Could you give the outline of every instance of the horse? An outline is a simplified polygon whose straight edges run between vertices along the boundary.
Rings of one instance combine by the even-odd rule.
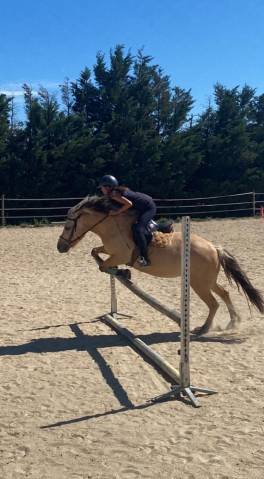
[[[158,231],[154,233],[148,248],[149,256],[151,264],[143,267],[135,261],[135,244],[133,239],[132,228],[138,218],[135,210],[131,209],[119,215],[111,215],[112,211],[120,207],[117,203],[105,196],[88,196],[75,206],[69,209],[63,231],[58,240],[57,248],[60,253],[66,253],[80,241],[90,231],[99,236],[103,245],[93,249],[91,253],[94,257],[101,253],[108,255],[107,259],[101,262],[100,270],[106,272],[111,268],[123,265],[129,265],[141,272],[158,277],[176,277],[181,275],[181,250],[182,236],[180,232],[162,233]],[[254,287],[247,275],[242,269],[234,256],[224,248],[215,246],[209,241],[193,233],[191,237],[190,266],[190,283],[191,287],[209,309],[209,313],[203,325],[197,328],[193,332],[198,335],[206,334],[212,327],[212,323],[219,305],[213,293],[220,297],[226,305],[230,316],[230,320],[227,326],[228,329],[234,328],[240,320],[239,316],[227,290],[217,282],[217,279],[221,266],[230,284],[235,283],[238,288],[242,290],[247,299],[260,313],[264,314],[264,298],[261,292]]]

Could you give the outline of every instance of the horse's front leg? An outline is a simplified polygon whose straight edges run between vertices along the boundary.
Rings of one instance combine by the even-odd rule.
[[[100,271],[105,272],[110,267],[116,267],[118,263],[117,264],[117,259],[116,255],[111,255],[105,260],[104,260],[98,255],[101,253],[105,254],[109,254],[105,249],[104,245],[101,246],[97,247],[96,247],[92,249],[91,254],[96,260],[99,267]]]
[[[108,254],[105,250],[103,246],[101,247],[95,248],[92,252],[92,254],[96,261],[99,266],[99,271],[103,272],[116,275],[119,274],[126,277],[127,279],[131,279],[131,273],[129,269],[118,269],[118,266],[127,262],[125,260],[116,255],[111,255],[105,260],[104,260],[100,257],[98,253],[100,252]]]
[[[111,255],[105,260],[103,260],[101,259],[99,266],[100,271],[105,272],[110,268],[116,267],[121,264],[123,264],[122,260],[121,262],[117,255]]]
[[[104,261],[98,256],[97,257],[97,263],[99,264],[99,268],[101,272],[103,272],[115,275],[119,275],[127,279],[131,279],[131,273],[129,269],[126,269],[118,268],[119,265],[124,264],[124,260],[119,257],[115,255],[111,255],[108,259]]]
[[[91,251],[91,254],[94,258],[98,256],[100,253],[107,254],[106,250],[105,249],[104,245],[101,245],[101,246],[93,248]]]

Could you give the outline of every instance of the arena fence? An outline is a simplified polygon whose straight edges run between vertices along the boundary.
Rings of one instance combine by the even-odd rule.
[[[264,216],[264,193],[248,192],[239,194],[192,198],[159,198],[155,199],[157,206],[157,217],[168,217],[174,219],[189,215],[193,218],[241,217],[254,216],[259,215]],[[68,209],[84,198],[77,197],[57,198],[10,198],[2,194],[1,199],[1,225],[3,226],[15,224],[28,223],[38,224],[45,223],[61,222],[65,219]]]

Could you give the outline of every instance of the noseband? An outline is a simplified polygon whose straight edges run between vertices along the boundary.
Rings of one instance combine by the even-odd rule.
[[[71,240],[75,231],[76,231],[77,225],[77,221],[81,215],[83,213],[80,213],[76,218],[72,218],[68,216],[67,215],[66,221],[72,221],[74,224],[72,229],[70,235],[69,239],[64,238],[63,234],[61,235],[60,236],[60,240],[61,239],[66,242],[70,247],[71,243]],[[104,217],[97,222],[83,234],[74,239],[74,243],[75,242],[80,239],[88,232],[93,230],[93,228],[94,228],[105,220],[108,216],[108,214],[107,213]]]

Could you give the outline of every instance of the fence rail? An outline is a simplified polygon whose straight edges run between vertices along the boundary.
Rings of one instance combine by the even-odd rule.
[[[260,214],[264,215],[264,193],[248,192],[238,194],[191,198],[159,198],[155,199],[157,206],[157,216],[161,217],[163,216],[175,218],[187,215],[204,218],[205,217],[255,216]],[[1,199],[1,226],[21,223],[23,222],[60,221],[64,220],[67,214],[68,209],[84,198],[78,197],[56,198],[9,198],[2,194]]]

